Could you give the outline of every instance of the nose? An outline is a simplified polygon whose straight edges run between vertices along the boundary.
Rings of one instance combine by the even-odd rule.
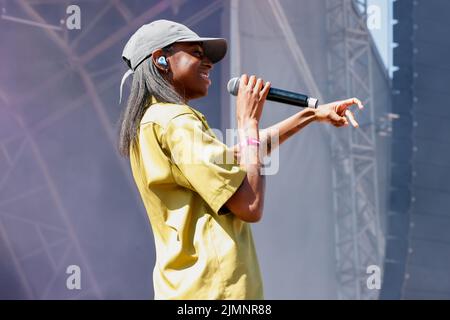
[[[207,67],[209,68],[207,69],[212,69],[213,65],[210,59],[208,58],[210,57],[204,56],[203,61],[202,59],[202,64]]]

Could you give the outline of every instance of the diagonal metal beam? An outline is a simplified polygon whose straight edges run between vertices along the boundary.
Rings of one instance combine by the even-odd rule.
[[[72,71],[70,67],[66,67],[51,76],[44,81],[40,83],[23,94],[19,97],[15,97],[11,104],[18,105],[25,104],[33,100],[37,97],[44,91],[53,87],[57,83],[61,81]]]
[[[109,3],[103,7],[97,14],[94,18],[90,20],[88,25],[87,26],[83,26],[81,34],[70,43],[70,47],[73,49],[76,48],[81,39],[83,39],[86,35],[90,34],[92,29],[103,16],[112,8],[113,4],[114,3]]]
[[[42,172],[51,196],[59,214],[67,231],[72,243],[79,255],[88,276],[92,281],[93,290],[100,299],[103,296],[92,272],[78,240],[76,233],[70,221],[68,212],[64,205],[56,185],[50,174],[50,170],[33,135],[30,133],[28,128],[23,120],[19,115],[15,114],[10,110],[8,110],[17,120],[19,126],[24,134],[26,139],[31,146],[31,150],[36,161]],[[10,109],[9,105],[7,109]]]
[[[195,14],[190,17],[184,21],[183,22],[186,26],[190,27],[198,23],[218,10],[223,7],[223,0],[216,0],[203,8]]]
[[[298,69],[302,74],[308,88],[312,95],[319,99],[319,101],[323,102],[323,97],[313,76],[300,45],[298,43],[294,33],[289,23],[283,8],[278,0],[267,0],[272,9],[275,18],[286,39],[286,41],[292,54]]]
[[[68,213],[65,207],[54,182],[50,174],[50,171],[41,153],[37,144],[23,121],[20,121],[20,125],[26,134],[32,148],[33,153],[43,173],[50,190],[50,193],[69,233],[72,239],[74,245],[79,254],[87,273],[92,280],[93,289],[98,297],[102,296],[101,291],[96,281],[81,247],[76,234],[70,222]],[[101,123],[110,141],[114,145],[115,138],[109,120],[99,96],[95,91],[95,87],[88,73],[81,63],[77,63],[79,73],[84,83],[93,104],[94,108],[98,115]],[[74,53],[64,40],[62,40],[56,32],[49,29],[45,29],[46,33],[72,61],[78,61]],[[27,3],[23,0],[19,0],[19,4],[24,11],[34,20],[40,23],[46,23],[44,19]],[[118,159],[125,172],[125,176],[129,178],[128,168],[125,168],[124,163]]]
[[[0,219],[0,234],[1,238],[4,242],[3,245],[5,245],[10,254],[11,257],[20,281],[26,294],[28,299],[34,299],[35,296],[31,287],[27,279],[25,270],[23,269],[19,258],[13,249],[12,243],[10,241],[7,235],[6,230],[3,225],[1,218]]]
[[[119,12],[128,24],[133,18],[133,15],[126,5],[120,0],[113,0],[113,4],[114,6]]]
[[[115,148],[116,142],[116,136],[113,129],[108,115],[98,94],[95,90],[95,86],[92,80],[84,66],[66,42],[62,40],[55,31],[46,29],[45,32],[69,58],[70,61],[73,61],[88,93],[101,124],[112,147]],[[19,4],[30,17],[38,22],[45,23],[45,20],[28,4],[23,0],[19,0]],[[129,169],[121,159],[117,152],[114,152],[129,184],[134,188],[134,183],[129,174]]]
[[[143,24],[148,23],[151,19],[160,14],[169,8],[170,8],[171,2],[170,0],[162,0],[138,17],[134,19],[128,24],[117,31],[86,53],[80,57],[80,61],[83,65],[87,63],[100,54],[134,31]]]

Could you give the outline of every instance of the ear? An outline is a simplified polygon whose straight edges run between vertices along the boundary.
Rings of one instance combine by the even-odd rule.
[[[164,66],[159,64],[158,61],[159,58],[163,56],[167,57],[166,58],[167,63],[168,61],[167,56],[166,56],[164,51],[162,49],[158,49],[153,52],[151,58],[152,58],[152,62],[159,70],[163,72],[167,72],[169,68],[169,66],[165,67]]]

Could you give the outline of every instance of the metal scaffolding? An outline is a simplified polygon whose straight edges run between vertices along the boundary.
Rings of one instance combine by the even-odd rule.
[[[111,147],[116,148],[116,136],[114,126],[110,118],[101,93],[117,84],[118,79],[117,75],[123,62],[95,72],[88,68],[88,63],[112,47],[124,41],[129,34],[141,25],[154,19],[170,8],[174,13],[188,0],[166,0],[156,1],[138,16],[134,16],[125,1],[113,0],[103,7],[75,39],[69,40],[65,29],[48,23],[42,14],[39,5],[43,3],[50,4],[63,12],[68,3],[64,1],[47,2],[18,0],[15,4],[27,19],[1,14],[2,19],[39,28],[55,45],[67,59],[69,66],[56,73],[13,101],[0,89],[0,107],[11,120],[11,126],[15,126],[20,134],[0,139],[0,156],[7,160],[0,168],[0,191],[7,190],[7,185],[20,171],[21,159],[31,158],[41,176],[37,186],[30,186],[21,192],[5,196],[0,202],[0,237],[9,253],[23,291],[21,298],[34,299],[46,299],[54,297],[60,285],[60,276],[66,274],[65,258],[71,254],[78,258],[87,277],[83,292],[71,297],[105,299],[103,289],[96,279],[89,260],[82,247],[59,189],[51,172],[51,168],[40,149],[35,137],[36,132],[55,125],[74,110],[87,105],[91,105]],[[82,81],[84,93],[78,98],[39,121],[31,125],[26,123],[22,116],[14,107],[18,105],[27,105],[37,98],[42,97],[47,89],[51,88],[73,73],[77,74]],[[76,54],[76,49],[81,38],[86,37],[108,11],[116,10],[123,19],[125,25],[82,54]],[[49,206],[47,211],[37,207],[36,214],[24,216],[8,211],[7,205],[19,201],[23,204],[36,202],[36,197],[48,198]],[[52,275],[38,291],[33,280],[33,272],[30,260],[37,258],[48,264]],[[182,22],[189,26],[195,25],[223,7],[223,0],[215,0]],[[18,230],[24,228],[19,232],[32,232],[39,241],[33,246],[26,244],[22,249],[14,242],[15,236],[12,230]],[[114,151],[124,175],[128,180],[130,187],[135,188],[127,164]],[[53,214],[51,222],[46,218],[49,214]],[[99,75],[101,79],[101,83],[96,83]],[[30,208],[23,208],[25,213]]]
[[[359,116],[361,127],[357,130],[341,130],[332,136],[333,198],[334,202],[336,247],[336,263],[338,295],[339,299],[378,299],[379,290],[369,289],[367,282],[370,275],[366,269],[373,264],[381,269],[384,252],[384,240],[380,227],[380,212],[379,207],[375,117],[373,108],[372,61],[373,57],[371,36],[367,27],[367,2],[362,0],[327,0],[327,25],[329,49],[328,57],[329,77],[329,98],[334,99],[356,96],[361,99],[367,109]]]
[[[54,289],[57,274],[64,274],[63,258],[74,250],[88,273],[89,291],[92,297],[103,298],[102,288],[95,280],[94,272],[89,269],[89,259],[84,255],[80,242],[71,222],[63,200],[52,176],[48,165],[33,136],[33,132],[55,124],[72,110],[87,104],[91,105],[109,142],[115,144],[114,129],[99,91],[117,84],[117,78],[115,74],[122,64],[101,70],[103,81],[96,86],[95,74],[88,68],[89,62],[126,38],[130,32],[167,10],[178,11],[178,7],[186,1],[176,0],[155,1],[153,5],[135,17],[124,1],[113,0],[99,12],[75,39],[69,41],[67,34],[46,26],[50,26],[39,11],[38,3],[49,2],[57,6],[64,6],[67,2],[38,0],[30,1],[21,0],[16,3],[28,19],[19,19],[7,16],[8,20],[22,23],[26,20],[34,26],[41,28],[67,58],[69,65],[13,101],[0,91],[0,101],[22,134],[0,140],[0,152],[7,160],[0,178],[0,190],[5,190],[10,177],[20,169],[18,162],[25,152],[33,159],[42,175],[40,186],[14,195],[0,203],[0,235],[11,255],[27,298],[50,298]],[[357,130],[342,130],[332,135],[334,204],[336,223],[336,254],[339,298],[348,299],[369,299],[378,297],[378,290],[369,290],[366,284],[368,276],[365,269],[371,265],[382,266],[384,240],[380,230],[380,220],[378,195],[375,122],[373,106],[372,71],[372,45],[366,25],[365,2],[353,0],[326,0],[330,50],[329,55],[330,98],[355,96],[360,97],[367,109],[361,116],[361,127]],[[47,89],[52,87],[73,72],[74,68],[84,86],[85,94],[59,110],[55,111],[31,128],[25,123],[20,114],[13,109],[12,105],[24,105],[43,95]],[[295,59],[295,65],[302,74],[306,74],[305,80],[310,92],[318,97],[322,96],[306,63],[300,46],[295,39],[278,0],[268,0],[277,22],[284,32],[289,48]],[[2,207],[10,202],[19,200],[26,203],[40,192],[49,195],[52,210],[57,214],[60,222],[57,226],[46,224],[37,216],[20,217]],[[124,20],[124,26],[81,54],[76,54],[80,42],[108,10],[116,10]],[[16,221],[32,226],[41,241],[41,245],[21,253],[10,240],[7,224]],[[32,256],[42,256],[48,260],[55,276],[38,292],[34,290],[29,271],[25,267]],[[189,26],[194,25],[223,6],[223,0],[216,0],[183,22]],[[54,258],[56,246],[64,246],[63,257]],[[128,169],[118,157],[124,175],[128,177]],[[7,150],[11,142],[15,144],[14,151]]]

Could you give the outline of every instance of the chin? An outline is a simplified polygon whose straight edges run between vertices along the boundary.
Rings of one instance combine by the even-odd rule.
[[[208,89],[205,90],[197,93],[198,94],[192,95],[194,96],[190,99],[197,99],[202,98],[206,96],[207,96],[208,92]]]

